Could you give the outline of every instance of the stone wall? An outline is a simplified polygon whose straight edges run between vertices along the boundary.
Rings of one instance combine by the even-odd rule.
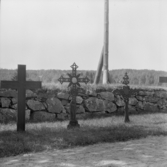
[[[36,91],[26,90],[26,121],[49,121],[62,120],[69,119],[70,108],[71,96],[66,92],[62,92],[54,90],[42,90],[44,89]],[[123,114],[124,110],[125,103],[122,97],[118,95],[114,95],[111,90],[105,91],[107,90],[85,91],[85,90],[78,94],[76,101],[77,103],[77,111],[76,111],[78,119],[82,119],[97,116],[116,114]],[[154,112],[167,112],[167,91],[162,89],[156,90],[150,89],[148,90],[144,89],[138,92],[140,93],[130,97],[129,102],[129,113]],[[12,120],[16,120],[17,114],[16,110],[17,110],[17,90],[10,90],[0,89],[0,122],[6,123]]]

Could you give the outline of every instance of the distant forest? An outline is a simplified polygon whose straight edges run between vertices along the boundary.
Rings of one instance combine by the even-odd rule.
[[[159,77],[162,76],[167,76],[167,72],[162,71],[148,70],[144,70],[124,69],[120,69],[118,70],[113,70],[109,71],[109,76],[110,82],[114,84],[121,83],[123,77],[125,73],[126,72],[127,72],[130,80],[130,84],[135,85],[157,86],[163,86],[159,82]],[[41,81],[44,83],[58,83],[58,78],[62,75],[66,76],[66,73],[71,73],[71,70],[67,71],[68,70],[27,70],[27,80],[37,81]],[[0,80],[15,80],[17,75],[17,71],[15,70],[4,69],[0,69]],[[83,76],[87,76],[90,80],[91,83],[93,83],[95,75],[95,71],[79,71],[78,69],[78,75],[79,73]],[[102,77],[101,75],[101,81],[99,82],[102,82]],[[162,84],[164,85],[167,85],[167,84]]]

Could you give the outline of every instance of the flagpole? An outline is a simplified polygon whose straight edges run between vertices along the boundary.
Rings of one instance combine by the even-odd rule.
[[[109,0],[105,0],[104,5],[104,47],[103,62],[103,84],[107,84],[109,80],[108,77],[108,62],[109,46],[108,48],[109,44]]]

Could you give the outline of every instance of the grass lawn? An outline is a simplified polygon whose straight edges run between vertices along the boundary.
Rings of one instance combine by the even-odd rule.
[[[61,149],[79,146],[83,146],[97,143],[108,142],[115,142],[124,141],[143,138],[143,137],[152,136],[167,135],[167,114],[148,114],[144,115],[131,115],[130,118],[131,122],[127,124],[124,123],[124,117],[122,116],[117,117],[113,116],[109,118],[82,120],[79,121],[81,128],[67,130],[68,121],[51,123],[47,122],[43,123],[26,123],[26,133],[16,133],[16,124],[9,124],[5,125],[0,123],[0,157],[4,157],[17,155],[26,153],[43,151],[57,149]]]

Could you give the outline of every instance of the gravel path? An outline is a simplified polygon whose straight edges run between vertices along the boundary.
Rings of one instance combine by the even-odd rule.
[[[138,140],[133,140],[125,142],[111,143],[97,144],[89,146],[83,147],[79,147],[72,149],[58,150],[39,153],[26,154],[13,157],[5,158],[0,158],[0,167],[167,167],[167,137],[161,136],[157,137],[150,137]]]

